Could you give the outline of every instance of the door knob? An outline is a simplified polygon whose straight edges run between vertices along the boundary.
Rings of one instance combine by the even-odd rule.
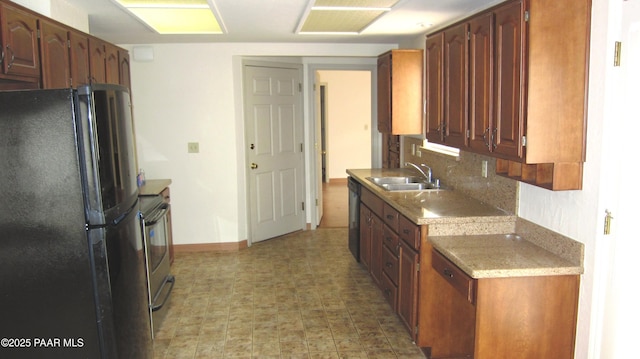
[[[251,169],[257,169],[258,167],[259,166],[255,163],[252,163],[251,165]]]

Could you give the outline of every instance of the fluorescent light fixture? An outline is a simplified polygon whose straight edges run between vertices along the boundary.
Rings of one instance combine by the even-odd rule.
[[[318,32],[309,32],[301,31],[297,34],[304,35],[352,35],[357,35],[360,33],[356,32],[336,32],[338,31],[333,32],[329,31],[325,32],[316,31]]]
[[[382,11],[384,12],[392,10],[390,7],[363,7],[353,6],[355,7],[347,6],[312,6],[311,10],[314,11],[371,11]]]
[[[303,34],[320,34],[325,35],[329,34],[340,35],[356,35],[361,33],[375,21],[391,9],[399,0],[310,0],[294,33]]]
[[[460,151],[458,148],[454,148],[449,146],[432,143],[425,139],[421,147],[427,150],[454,157],[458,160]]]
[[[160,34],[221,34],[226,32],[220,18],[213,0],[114,0],[121,6],[135,16],[153,30]]]

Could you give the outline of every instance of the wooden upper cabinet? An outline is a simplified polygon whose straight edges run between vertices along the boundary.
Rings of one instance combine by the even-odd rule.
[[[523,68],[522,17],[522,1],[515,1],[495,10],[495,26],[496,30],[495,39],[495,105],[493,128],[493,152],[500,157],[520,160],[523,155],[522,139],[524,134],[524,129],[522,81]]]
[[[118,52],[118,48],[113,45],[105,43],[105,62],[106,76],[105,74],[106,83],[113,84],[120,84],[120,77],[119,70],[120,66]]]
[[[128,51],[124,50],[118,50],[119,66],[119,83],[127,88],[131,89],[130,66],[130,59]]]
[[[507,118],[495,116],[499,121],[496,152],[498,159],[496,166],[499,174],[551,190],[574,190],[582,188],[583,163],[585,159],[586,137],[586,118],[588,65],[591,9],[591,0],[578,0],[559,3],[549,0],[523,0],[521,19],[523,25],[521,29],[523,65],[521,75],[521,102],[512,104],[501,103],[501,111],[517,114],[522,118],[521,122],[507,122]],[[511,31],[505,11],[502,22],[504,27],[503,36],[510,36]],[[496,52],[499,53],[500,22],[496,12]],[[504,41],[502,50],[505,57],[501,64],[506,67],[507,53],[513,46]],[[506,155],[510,149],[519,151],[517,157]],[[509,88],[504,79],[501,84]],[[518,104],[523,109],[516,112]],[[499,127],[508,125],[523,127]],[[510,17],[516,16],[514,9]],[[502,77],[511,75],[503,72]]]
[[[583,163],[585,158],[587,86],[590,28],[591,0],[577,0],[566,3],[549,0],[511,0],[464,20],[444,30],[427,36],[425,51],[426,137],[430,142],[437,142],[497,157],[496,169],[498,174],[553,190],[570,190],[581,189]],[[463,26],[468,26],[467,86],[463,86],[464,71],[460,35]],[[467,139],[462,135],[466,132],[464,125],[468,126]],[[467,121],[462,120],[467,110]]]
[[[565,2],[546,0],[525,0],[527,17],[526,47],[527,51],[526,93],[527,97],[525,163],[556,163],[583,162],[585,158],[587,90],[588,86],[591,4],[591,0],[576,0]]]
[[[391,95],[392,97],[391,88],[391,53],[389,52],[379,56],[377,60],[377,94],[378,128],[379,132],[388,134],[391,133]]]
[[[492,120],[493,110],[493,74],[494,46],[493,42],[494,34],[494,16],[492,12],[473,18],[469,23],[469,134],[468,145],[471,150],[482,153],[489,153],[492,149],[491,141],[493,124]]]
[[[464,23],[444,31],[444,37],[444,136],[443,140],[444,144],[456,147],[464,147],[467,143],[468,115],[468,96],[467,92],[468,86],[468,43],[467,39],[468,29],[468,24]]]
[[[70,56],[70,68],[72,81],[71,86],[75,88],[82,85],[87,85],[91,83],[91,77],[89,59],[90,50],[89,49],[89,41],[86,35],[73,31],[69,31],[69,40],[70,46],[69,50]]]
[[[46,20],[39,20],[40,30],[40,45],[42,73],[42,87],[46,89],[57,88],[67,88],[71,87],[70,60],[68,41],[68,30],[61,26],[55,24]]]
[[[425,81],[424,79],[426,108],[425,119],[425,134],[427,139],[431,142],[441,142],[443,138],[441,129],[443,118],[443,114],[442,109],[443,105],[442,101],[443,97],[443,33],[437,33],[428,36],[425,48]]]
[[[397,135],[422,134],[422,88],[423,50],[413,49],[400,49],[390,51],[379,56],[378,63],[378,128],[380,132]]]
[[[106,83],[106,55],[105,42],[99,39],[95,38],[89,38],[89,49],[90,75],[91,83]]]
[[[0,28],[1,32],[0,43],[2,47],[0,54],[2,65],[1,75],[5,75],[12,80],[11,76],[36,78],[40,78],[40,60],[37,36],[37,17],[27,12],[4,3],[0,3]]]

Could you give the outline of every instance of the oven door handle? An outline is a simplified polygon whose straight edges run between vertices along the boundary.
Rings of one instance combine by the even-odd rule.
[[[160,219],[164,217],[169,210],[170,209],[170,205],[165,203],[160,208],[149,215],[148,218],[145,218],[146,225],[149,226],[155,225]]]
[[[154,312],[160,310],[166,303],[169,298],[175,283],[175,277],[172,275],[168,275],[163,283],[162,287],[161,287],[153,301],[154,305],[152,307],[152,312]],[[155,305],[156,302],[158,298],[163,292],[166,292],[162,301],[159,305]],[[170,285],[166,291],[165,290],[167,283],[170,283]]]

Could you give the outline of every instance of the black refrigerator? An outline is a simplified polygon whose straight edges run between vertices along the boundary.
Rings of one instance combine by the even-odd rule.
[[[93,85],[74,89],[15,91],[0,92],[0,358],[151,358],[153,354],[151,336],[146,271],[140,220],[130,96],[126,88],[116,85]]]

